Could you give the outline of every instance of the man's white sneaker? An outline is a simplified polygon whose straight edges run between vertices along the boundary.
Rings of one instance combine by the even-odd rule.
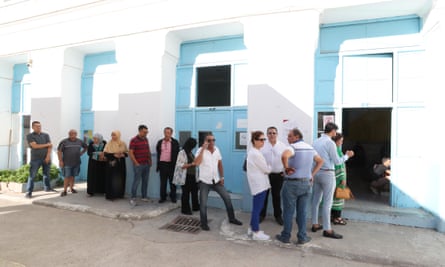
[[[135,205],[136,207],[136,201],[133,199],[130,200],[130,205],[134,207]]]
[[[259,232],[254,232],[252,235],[252,239],[255,240],[259,240],[263,241],[271,239],[269,238],[271,237],[267,235],[262,231],[257,231]]]

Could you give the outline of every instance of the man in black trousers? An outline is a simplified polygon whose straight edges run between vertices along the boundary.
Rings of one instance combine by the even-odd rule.
[[[167,181],[169,181],[170,187],[170,197],[172,202],[176,204],[176,185],[172,182],[173,180],[174,170],[180,146],[178,141],[172,137],[173,131],[172,127],[165,127],[164,130],[164,138],[159,140],[156,145],[157,157],[157,167],[156,171],[160,171],[160,198],[159,203],[165,202],[167,198]]]

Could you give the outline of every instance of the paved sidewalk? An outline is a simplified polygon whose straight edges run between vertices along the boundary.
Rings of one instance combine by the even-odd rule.
[[[295,222],[291,244],[284,244],[273,239],[283,229],[273,220],[273,216],[268,217],[260,226],[263,231],[272,237],[271,241],[252,241],[246,234],[250,219],[250,213],[237,212],[237,217],[243,222],[243,226],[236,226],[228,223],[225,210],[220,210],[217,216],[213,216],[211,226],[211,233],[217,233],[226,239],[238,243],[255,243],[259,245],[281,247],[285,249],[297,250],[304,252],[379,265],[404,266],[445,266],[445,254],[443,250],[445,246],[445,235],[433,230],[376,223],[369,223],[349,220],[347,226],[334,226],[334,230],[343,235],[345,239],[337,240],[322,237],[322,231],[312,233],[308,224],[308,233],[312,241],[304,245],[295,245],[296,226]],[[170,217],[176,208],[179,216],[179,203],[173,203],[167,202],[159,205],[156,198],[147,202],[138,201],[138,206],[132,207],[127,199],[108,201],[102,196],[87,197],[85,191],[85,184],[79,184],[75,186],[80,193],[74,194],[68,193],[67,197],[60,197],[60,193],[34,192],[32,199],[25,199],[23,193],[0,192],[0,198],[26,203],[51,207],[79,212],[84,212],[115,219],[134,220],[141,220],[153,218],[169,213],[166,217]],[[195,217],[199,217],[199,213],[195,213]]]

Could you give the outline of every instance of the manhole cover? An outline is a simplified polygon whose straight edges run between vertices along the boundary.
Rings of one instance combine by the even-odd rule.
[[[164,229],[176,232],[194,233],[195,234],[199,233],[201,231],[200,224],[200,220],[197,218],[186,216],[177,216],[172,222],[168,223],[160,228],[160,229]]]

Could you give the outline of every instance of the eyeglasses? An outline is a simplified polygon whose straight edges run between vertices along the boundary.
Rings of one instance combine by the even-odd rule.
[[[215,142],[217,140],[215,139],[207,139],[207,142]]]
[[[274,132],[269,132],[266,134],[272,135],[276,135],[278,133]]]
[[[254,140],[259,141],[263,141],[263,142],[267,140],[266,138],[259,138]]]

